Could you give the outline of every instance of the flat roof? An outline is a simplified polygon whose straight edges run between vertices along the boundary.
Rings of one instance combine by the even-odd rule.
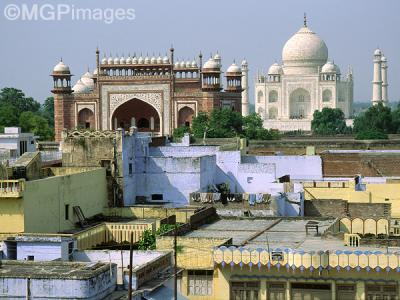
[[[243,218],[237,219],[228,218],[219,220],[211,224],[203,225],[199,229],[189,232],[185,237],[212,238],[232,238],[233,245],[254,248],[286,249],[292,249],[308,251],[344,250],[377,251],[384,249],[378,245],[355,247],[345,246],[343,238],[338,238],[331,236],[327,237],[321,236],[336,220],[333,218],[300,218],[295,217],[291,218],[269,217],[268,218],[258,219]],[[311,221],[317,222],[318,226],[319,235],[317,235],[315,230],[311,229],[306,234],[306,224]]]
[[[103,263],[99,262],[93,263],[51,261],[42,262],[36,261],[4,261],[3,259],[0,269],[0,278],[28,278],[26,277],[37,279],[60,279],[69,280],[89,279],[107,271],[110,269],[110,264]]]

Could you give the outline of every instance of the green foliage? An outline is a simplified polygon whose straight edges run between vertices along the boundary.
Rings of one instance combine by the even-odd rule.
[[[155,234],[153,234],[151,230],[145,230],[143,233],[142,237],[139,239],[138,244],[138,249],[141,250],[152,250],[156,249],[156,236],[159,236],[171,231],[172,230],[176,227],[180,226],[179,225],[171,224],[162,224]]]
[[[359,140],[365,140],[382,139],[388,139],[388,135],[384,133],[377,130],[364,130],[366,131],[361,131],[356,134],[356,139]]]
[[[151,230],[145,230],[138,243],[138,249],[141,250],[154,250],[156,247],[156,240],[155,236],[152,232]]]
[[[190,127],[186,126],[181,126],[179,127],[174,129],[173,133],[173,137],[174,139],[178,139],[183,137],[185,133],[190,133]]]
[[[378,104],[370,107],[367,111],[355,118],[354,123],[354,132],[358,133],[366,131],[371,132],[375,132],[375,131],[384,133],[388,134],[389,133],[393,133],[397,131],[393,123],[392,117],[392,113],[390,107],[385,107],[382,103],[378,103]]]
[[[313,119],[311,124],[311,128],[313,133],[319,135],[330,135],[350,133],[350,129],[346,126],[344,114],[340,109],[336,108],[334,109],[325,107],[320,111],[316,110],[313,115]]]
[[[51,97],[47,98],[42,107],[39,102],[30,97],[25,97],[25,94],[20,90],[13,88],[3,88],[0,92],[0,130],[4,130],[4,127],[16,126],[21,127],[24,132],[31,132],[40,137],[41,139],[46,140],[53,139],[54,135],[54,99]]]
[[[44,102],[42,106],[41,107],[41,113],[43,117],[47,120],[50,127],[54,127],[54,97],[48,97]]]
[[[270,130],[263,128],[263,122],[260,115],[256,113],[253,113],[245,117],[243,117],[243,136],[247,138],[247,139],[260,140],[275,140],[280,138],[279,132],[276,130]]]
[[[248,116],[244,117],[239,113],[230,109],[214,109],[209,115],[204,112],[199,113],[193,120],[191,131],[196,138],[203,138],[206,131],[206,137],[213,138],[229,138],[238,136],[245,137],[249,139],[265,140],[276,139],[280,138],[278,131],[263,129],[263,122],[259,114],[253,113]]]
[[[223,109],[215,109],[211,112],[210,117],[207,136],[211,138],[229,138],[234,137],[238,135],[242,132],[243,119],[240,113],[227,108]]]
[[[19,125],[22,129],[23,132],[31,132],[45,140],[53,138],[54,133],[52,129],[52,128],[49,127],[48,122],[45,118],[40,115],[36,114],[35,113],[30,111],[26,111],[26,112],[21,113],[19,119]]]
[[[197,138],[203,138],[204,134],[208,129],[209,116],[208,115],[206,112],[199,112],[197,116],[193,118],[192,122],[192,126],[191,128],[193,135]]]
[[[392,117],[393,133],[400,133],[400,103],[395,107],[397,108],[392,111]]]

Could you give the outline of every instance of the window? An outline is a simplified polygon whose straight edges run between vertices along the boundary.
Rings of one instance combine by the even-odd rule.
[[[20,141],[20,156],[24,154],[26,151],[27,153],[27,141]]]
[[[129,163],[129,175],[132,175],[133,173],[133,167],[132,163]]]
[[[303,95],[299,95],[298,101],[300,102],[304,102],[305,100],[305,96]]]
[[[259,299],[259,295],[260,283],[257,281],[250,281],[246,282],[231,282],[231,289],[230,293],[231,295],[230,299],[241,300],[257,300]]]
[[[34,261],[34,256],[32,255],[28,255],[27,258],[28,261]]]
[[[212,270],[189,270],[188,273],[188,282],[189,280],[188,289],[189,289],[188,294],[191,295],[212,295],[213,272]]]
[[[151,200],[160,200],[158,201],[163,200],[163,194],[152,194],[151,198],[153,199]]]
[[[322,98],[323,102],[330,102],[332,99],[332,94],[331,90],[324,90],[322,96],[323,100]]]
[[[270,103],[277,102],[278,100],[278,95],[277,91],[273,90],[274,91],[270,91],[269,94],[269,101]]]
[[[397,285],[389,285],[369,284],[371,285],[366,285],[366,292],[367,296],[366,299],[369,300],[381,299],[384,300],[392,300],[398,299],[397,289]]]
[[[65,204],[65,220],[69,220],[69,207],[70,205],[69,204]]]
[[[257,101],[258,103],[262,103],[263,101],[263,92],[261,91],[259,91],[257,97]]]

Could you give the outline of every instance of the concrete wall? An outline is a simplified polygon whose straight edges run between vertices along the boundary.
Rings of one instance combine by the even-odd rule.
[[[28,260],[28,256],[34,256],[34,261],[49,261],[59,259],[62,257],[62,250],[61,243],[51,243],[49,242],[45,243],[23,242],[25,243],[17,242],[17,260]]]
[[[118,265],[117,266],[118,273],[117,278],[117,283],[122,285],[124,281],[123,276],[123,271],[128,270],[129,262],[129,251],[109,250],[87,250],[83,251],[75,251],[73,257],[74,261],[85,262],[102,262],[107,263],[111,262]],[[135,273],[133,277],[133,287],[137,288],[138,279],[136,275],[137,269],[153,263],[156,259],[166,255],[171,255],[165,252],[155,251],[133,251],[133,265]]]
[[[275,164],[276,166],[275,174],[276,178],[286,175],[290,175],[291,179],[310,179],[317,180],[322,179],[322,162],[320,156],[242,156],[242,163],[254,163]]]
[[[93,272],[93,278],[68,278],[68,275],[62,274],[61,278],[53,278],[45,276],[42,278],[33,275],[29,282],[29,287],[31,295],[31,299],[84,299],[95,300],[102,299],[112,293],[116,287],[116,276],[117,272],[116,265],[112,265],[98,273]],[[19,278],[5,277],[0,277],[0,299],[6,299],[15,300],[23,298],[26,298],[27,284],[27,275],[23,275]]]
[[[24,214],[24,203],[23,198],[6,198],[0,197],[0,233],[20,233],[24,232],[25,227]]]
[[[387,204],[391,204],[391,217],[396,218],[400,218],[400,199],[398,196],[400,189],[400,183],[372,184],[365,184],[365,190],[359,191],[355,189],[354,181],[350,181],[345,187],[328,187],[328,183],[324,186],[318,186],[316,187],[304,186],[306,200],[325,199],[341,199],[346,200],[350,203],[361,203],[370,204],[374,203]]]
[[[50,177],[44,179],[26,182],[26,186],[23,199],[24,219],[24,231],[34,233],[54,233],[71,229],[75,227],[75,223],[79,221],[73,212],[73,206],[80,206],[86,217],[90,217],[102,213],[107,204],[106,176],[103,167],[93,170],[69,175]],[[69,219],[65,220],[65,214],[66,204],[69,204]]]
[[[152,194],[163,194],[163,200],[165,201],[183,205],[188,203],[190,193],[194,191],[205,190],[208,185],[214,182],[215,165],[215,156],[204,156],[200,157],[145,157],[136,159],[136,192],[138,196],[146,196],[150,200]]]

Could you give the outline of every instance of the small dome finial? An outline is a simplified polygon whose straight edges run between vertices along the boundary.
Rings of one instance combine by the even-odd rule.
[[[305,12],[304,15],[304,27],[307,27],[307,17]]]

